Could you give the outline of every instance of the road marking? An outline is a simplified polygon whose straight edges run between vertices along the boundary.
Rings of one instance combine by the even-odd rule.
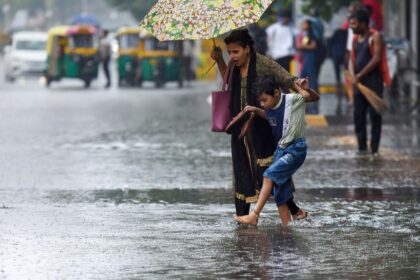
[[[307,126],[314,127],[328,127],[329,125],[325,115],[321,115],[317,114],[319,115],[305,115],[305,118]]]

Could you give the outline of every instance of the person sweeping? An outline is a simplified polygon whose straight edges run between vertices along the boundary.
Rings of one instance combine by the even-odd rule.
[[[307,78],[297,89],[299,93],[282,94],[280,85],[273,76],[268,75],[264,75],[257,80],[257,93],[259,102],[264,109],[253,106],[245,106],[244,111],[258,116],[267,119],[272,129],[272,133],[277,144],[277,148],[274,155],[272,163],[265,171],[263,176],[263,185],[257,202],[255,208],[250,214],[243,216],[233,216],[238,223],[246,224],[257,225],[260,213],[271,194],[273,194],[277,205],[279,215],[283,224],[286,225],[291,221],[289,210],[286,202],[293,197],[292,189],[291,185],[287,183],[295,172],[301,167],[306,157],[307,149],[305,138],[305,103],[319,100],[319,94],[309,87]],[[308,213],[304,212],[302,218],[306,217]]]
[[[352,14],[349,18],[350,26],[355,34],[353,38],[353,44],[349,69],[354,87],[354,121],[359,153],[364,154],[368,152],[367,141],[367,131],[366,116],[369,112],[372,128],[370,143],[370,148],[371,152],[374,156],[378,155],[381,134],[382,120],[381,112],[385,109],[381,98],[384,90],[384,83],[389,86],[391,82],[387,65],[384,40],[382,36],[378,31],[369,28],[369,16],[366,10],[361,9]]]

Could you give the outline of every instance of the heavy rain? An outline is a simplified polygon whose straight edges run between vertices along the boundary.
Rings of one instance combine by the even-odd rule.
[[[212,115],[211,92],[221,88],[221,78],[210,56],[214,42],[209,40],[159,42],[152,35],[139,32],[137,25],[157,1],[131,1],[130,5],[117,1],[1,0],[0,117],[0,279],[318,279],[417,279],[420,274],[420,164],[418,99],[420,95],[419,60],[419,42],[416,31],[420,26],[418,1],[381,1],[382,33],[385,39],[393,85],[384,90],[383,99],[388,108],[383,114],[379,153],[359,152],[353,116],[355,105],[346,93],[344,73],[337,82],[331,52],[323,62],[319,72],[317,112],[306,115],[306,138],[308,150],[305,162],[294,175],[296,205],[309,213],[308,217],[282,225],[274,199],[270,198],[260,215],[258,226],[238,224],[235,220],[231,135],[211,132]],[[280,12],[287,8],[292,11],[292,25],[298,35],[301,23],[319,3],[313,1],[274,1],[257,23],[249,27],[257,45],[267,41],[267,37],[258,32],[275,23]],[[327,48],[335,32],[348,17],[349,0],[344,6],[334,8],[330,15],[320,14],[325,29],[323,39]],[[293,57],[290,72],[299,77],[298,58]],[[228,56],[222,36],[215,41]],[[106,43],[109,49],[108,61],[101,56]],[[159,68],[158,59],[166,59],[168,68]],[[368,124],[367,136],[371,139],[371,120],[367,114]],[[410,29],[405,24],[405,15],[410,15]],[[109,65],[109,81],[103,67]],[[185,49],[190,54],[185,60]]]

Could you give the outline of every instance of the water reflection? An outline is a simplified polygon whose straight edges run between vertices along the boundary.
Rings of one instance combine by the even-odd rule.
[[[3,251],[8,256],[15,256],[14,252],[18,252],[20,256],[8,258],[4,267],[10,279],[21,279],[15,276],[28,275],[35,266],[49,269],[33,272],[34,279],[45,279],[45,271],[54,275],[83,275],[90,279],[101,274],[106,279],[160,279],[165,278],[212,279],[273,279],[277,278],[322,279],[332,275],[336,278],[349,278],[360,279],[372,277],[385,278],[412,279],[418,269],[420,248],[419,191],[413,188],[380,190],[336,188],[299,190],[299,203],[311,212],[310,219],[291,223],[289,227],[281,227],[274,203],[269,202],[260,218],[260,225],[256,227],[236,226],[232,217],[234,212],[230,190],[180,190],[133,190],[129,189],[82,191],[75,190],[42,192],[35,190],[22,201],[22,195],[13,192],[0,190],[0,196],[10,208],[0,211],[0,239],[6,240],[0,244],[0,258]],[[71,256],[84,256],[73,260]],[[69,265],[69,257],[74,265]],[[26,248],[31,248],[30,255]]]
[[[225,257],[227,267],[235,267],[235,271],[227,271],[219,276],[238,279],[239,278],[248,278],[271,279],[276,276],[281,275],[295,274],[302,268],[297,263],[297,259],[302,265],[305,261],[300,257],[307,251],[304,239],[300,238],[298,233],[292,229],[278,225],[272,225],[256,227],[238,226],[234,231],[231,238],[228,238],[221,241],[222,245],[228,253]]]
[[[1,205],[7,206],[33,204],[42,204],[46,205],[57,204],[107,204],[111,205],[159,203],[168,204],[188,204],[199,205],[222,204],[232,204],[233,210],[233,197],[231,189],[151,189],[147,190],[127,189],[70,190],[48,190],[44,191],[38,190],[13,191],[0,189]],[[336,188],[298,189],[295,195],[298,201],[304,203],[315,203],[325,201],[343,200],[348,202],[355,201],[389,201],[410,203],[419,201],[420,195],[420,190],[416,188],[401,188]]]

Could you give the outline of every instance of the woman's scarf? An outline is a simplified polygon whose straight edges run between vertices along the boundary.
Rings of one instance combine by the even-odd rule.
[[[272,135],[271,128],[266,120],[258,117],[254,120],[251,132],[252,138],[251,140],[257,159],[264,159],[273,155],[276,145]],[[260,107],[257,97],[255,83],[257,76],[256,66],[257,56],[255,52],[251,52],[250,62],[249,62],[247,78],[247,105]],[[232,116],[236,116],[241,110],[241,76],[239,67],[234,67],[232,78],[231,112]],[[233,132],[233,137],[239,137],[240,129]]]

